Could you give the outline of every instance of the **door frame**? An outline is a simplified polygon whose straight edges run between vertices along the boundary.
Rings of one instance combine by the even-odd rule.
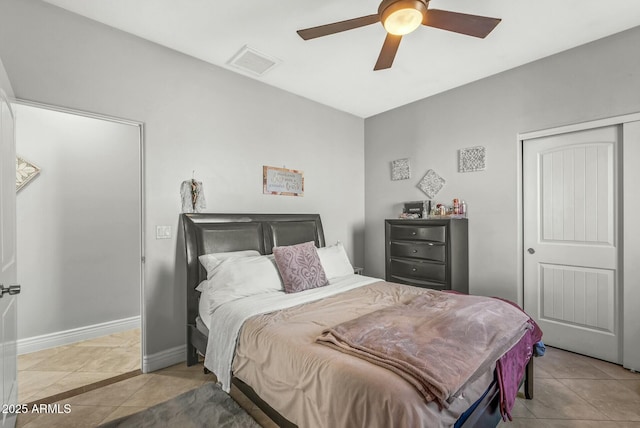
[[[117,123],[137,127],[139,132],[139,157],[140,161],[139,170],[139,183],[140,187],[139,202],[139,210],[140,214],[139,219],[140,235],[138,238],[140,247],[140,256],[139,260],[140,274],[140,317],[141,339],[140,371],[142,370],[145,356],[146,343],[145,320],[145,229],[145,171],[144,167],[145,163],[145,128],[143,122],[74,109],[48,104],[17,98],[11,100],[12,103],[44,109],[64,113]]]
[[[525,250],[524,246],[523,165],[523,146],[525,140],[615,125],[622,125],[622,140],[620,146],[619,183],[621,194],[618,218],[618,236],[620,236],[618,281],[622,295],[620,308],[622,312],[621,322],[623,366],[640,372],[640,329],[626,329],[625,326],[640,325],[640,314],[633,310],[630,303],[640,301],[640,287],[626,289],[624,278],[640,278],[640,269],[632,261],[632,255],[640,255],[640,243],[624,239],[625,234],[640,236],[640,222],[629,221],[626,225],[623,218],[632,219],[640,210],[640,196],[634,196],[631,191],[625,187],[624,183],[637,182],[640,178],[640,172],[634,162],[640,163],[640,112],[628,114],[539,130],[517,133],[517,225],[518,229],[517,244],[517,296],[518,304],[524,306],[524,264]]]
[[[0,371],[2,380],[0,384],[3,406],[18,404],[17,353],[17,314],[18,296],[10,294],[2,299],[2,304],[0,308],[0,327],[5,331],[1,334],[0,353]],[[4,209],[5,201],[10,207],[10,226],[14,228],[9,234],[13,243],[10,256],[11,261],[5,264],[5,260],[0,260],[0,273],[4,274],[0,278],[8,288],[17,283],[17,242],[15,228],[17,222],[15,190],[13,179],[9,178],[10,183],[1,182],[3,187],[8,184],[8,189],[0,189],[1,197],[3,204],[0,209]],[[9,151],[1,154],[15,158],[15,128],[16,119],[15,109],[11,106],[12,99],[8,97],[4,90],[0,86],[0,109],[6,104],[10,118],[10,123],[9,146]],[[17,410],[6,409],[0,418],[0,426],[13,428],[16,424]],[[5,329],[5,316],[10,319],[12,325]],[[9,159],[9,170],[13,170],[13,159]],[[0,133],[5,133],[4,127],[0,126]],[[2,140],[4,136],[0,135],[0,144],[4,144]],[[9,390],[5,390],[8,382]],[[4,250],[1,255],[4,259]],[[1,116],[0,122],[4,120]],[[4,227],[4,222],[0,226]],[[0,242],[1,246],[5,242]]]

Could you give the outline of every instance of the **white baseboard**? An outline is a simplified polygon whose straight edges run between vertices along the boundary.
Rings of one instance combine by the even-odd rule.
[[[38,351],[54,347],[66,345],[124,331],[140,328],[141,324],[141,316],[127,318],[73,329],[29,338],[19,339],[17,342],[17,354],[20,355]]]
[[[143,358],[142,369],[143,373],[147,373],[162,369],[173,365],[181,363],[186,361],[186,345],[182,345],[149,355],[144,355]]]

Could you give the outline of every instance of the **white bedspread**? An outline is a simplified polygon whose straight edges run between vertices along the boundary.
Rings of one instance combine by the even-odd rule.
[[[253,316],[274,311],[317,300],[343,292],[379,281],[380,279],[357,275],[350,275],[338,279],[330,285],[297,293],[287,294],[283,292],[273,292],[250,296],[227,303],[217,308],[211,315],[209,325],[209,336],[204,365],[216,375],[224,391],[229,392],[231,384],[231,369],[238,335],[245,320]]]

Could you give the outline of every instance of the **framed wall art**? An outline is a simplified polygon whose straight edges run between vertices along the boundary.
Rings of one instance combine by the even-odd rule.
[[[393,181],[410,179],[411,177],[410,163],[408,158],[403,159],[399,159],[392,161],[392,173],[391,178]]]
[[[441,190],[445,183],[445,179],[440,176],[433,170],[430,168],[422,179],[418,184],[417,187],[423,191],[429,199],[434,199],[438,192]]]
[[[304,176],[303,171],[267,166],[263,166],[263,194],[294,196],[304,196]]]
[[[465,148],[459,150],[459,172],[468,172],[481,171],[486,169],[486,148],[483,146],[477,146],[475,147]]]

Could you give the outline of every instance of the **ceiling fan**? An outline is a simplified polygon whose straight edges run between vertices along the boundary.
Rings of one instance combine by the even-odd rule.
[[[302,39],[307,40],[337,33],[381,22],[387,32],[386,37],[374,69],[379,70],[390,68],[393,62],[402,37],[418,28],[420,24],[480,38],[484,38],[500,23],[501,19],[480,16],[435,9],[428,9],[429,0],[382,0],[378,9],[378,13],[338,22],[300,30],[296,31]]]

